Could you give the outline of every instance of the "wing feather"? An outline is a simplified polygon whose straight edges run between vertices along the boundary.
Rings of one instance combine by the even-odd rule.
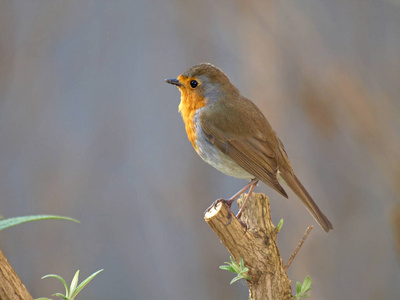
[[[288,196],[277,180],[276,176],[278,169],[277,161],[273,151],[269,146],[267,142],[251,136],[233,138],[232,136],[221,131],[211,120],[206,122],[200,117],[200,122],[202,129],[206,136],[217,148],[228,156],[245,170],[287,198]]]

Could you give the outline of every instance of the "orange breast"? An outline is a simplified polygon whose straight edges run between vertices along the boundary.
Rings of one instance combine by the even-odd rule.
[[[179,105],[179,112],[181,113],[185,126],[188,138],[195,150],[198,152],[198,148],[196,144],[196,130],[194,122],[194,116],[197,110],[205,106],[206,102],[204,98],[200,98],[197,94],[188,92],[185,90],[181,90],[181,101]]]

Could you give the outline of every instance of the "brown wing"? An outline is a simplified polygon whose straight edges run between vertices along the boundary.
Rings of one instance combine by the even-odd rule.
[[[322,212],[304,187],[297,178],[292,169],[283,145],[261,112],[252,102],[245,98],[231,96],[215,103],[208,104],[206,108],[201,111],[199,118],[201,127],[209,140],[244,169],[251,174],[286,197],[288,196],[278,182],[276,177],[279,165],[280,174],[285,181],[302,201],[306,207],[325,231],[333,230],[333,228],[329,220]]]
[[[219,103],[217,109],[208,109],[201,112],[199,118],[200,124],[207,138],[220,150],[227,155],[244,169],[251,174],[287,198],[287,194],[280,185],[276,177],[278,166],[276,155],[272,148],[267,141],[268,129],[275,135],[270,126],[260,111],[253,103],[246,99],[243,99],[238,105],[234,105]],[[244,105],[244,110],[240,110],[242,102]],[[220,111],[229,112],[221,115]],[[221,111],[221,105],[226,105]]]

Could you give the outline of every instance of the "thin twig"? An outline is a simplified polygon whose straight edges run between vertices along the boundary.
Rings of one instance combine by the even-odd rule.
[[[289,268],[295,257],[305,241],[309,234],[313,228],[313,226],[309,226],[306,231],[304,235],[298,245],[289,259],[287,263],[284,268],[285,272],[286,272],[288,268]]]

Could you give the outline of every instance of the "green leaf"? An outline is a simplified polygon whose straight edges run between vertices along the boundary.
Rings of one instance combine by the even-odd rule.
[[[297,288],[297,294],[299,294],[301,290],[301,286],[300,282],[296,282]]]
[[[53,294],[53,296],[57,296],[62,298],[65,300],[74,300],[74,299],[78,294],[96,275],[103,271],[103,269],[101,269],[91,275],[78,285],[79,277],[79,270],[76,272],[71,282],[70,288],[68,288],[68,286],[64,279],[60,276],[55,274],[49,274],[42,277],[42,279],[52,277],[52,278],[56,278],[62,282],[66,290],[66,295],[60,294],[62,293],[57,293]],[[36,300],[50,300],[52,299],[46,298],[40,298]]]
[[[276,228],[278,232],[280,232],[282,228],[284,220],[282,219],[281,219],[278,224]]]
[[[69,294],[69,290],[68,286],[66,282],[61,276],[54,274],[49,274],[44,276],[40,279],[51,278],[55,278],[61,281],[63,284],[65,288],[66,292],[66,296],[70,295]]]
[[[312,281],[311,279],[308,275],[304,280],[303,284],[302,285],[302,289],[303,293],[305,293],[309,291],[310,289],[311,291],[311,287]]]
[[[230,271],[234,273],[236,273],[235,271],[231,266],[227,265],[223,265],[219,266],[219,268],[225,270]]]
[[[245,279],[250,280],[252,279],[250,277],[246,275],[249,270],[247,267],[245,267],[243,258],[241,257],[239,264],[236,263],[232,257],[230,257],[231,263],[227,262],[224,263],[228,265],[223,265],[219,267],[221,269],[230,271],[234,273],[239,274],[231,280],[230,284],[232,284],[237,281],[241,279]]]
[[[78,269],[74,276],[71,282],[70,289],[70,294],[66,295],[68,296],[70,300],[73,300],[72,294],[73,294],[78,284],[79,276],[79,271]]]
[[[239,276],[234,277],[231,281],[230,284],[231,285],[237,281],[243,278]]]
[[[241,257],[240,260],[240,269],[243,270],[245,268],[244,263],[243,257]]]
[[[33,300],[53,300],[51,298],[41,297],[40,298],[36,298]]]
[[[101,272],[104,270],[102,269],[101,269],[91,275],[82,282],[81,283],[72,293],[71,298],[71,300],[74,299],[81,290],[96,276]]]
[[[70,299],[66,296],[60,293],[57,293],[53,294],[53,296],[57,296],[63,298],[64,300],[68,300]]]
[[[308,276],[304,279],[303,284],[301,284],[298,282],[296,283],[297,287],[297,295],[294,296],[294,299],[308,298],[312,296],[309,295],[305,293],[309,292],[312,288],[311,287],[312,281],[310,277]]]
[[[230,264],[234,269],[236,273],[239,273],[241,270],[240,265],[237,264],[234,259],[230,256],[230,261],[231,259],[232,264]]]
[[[27,222],[40,220],[53,219],[58,219],[74,221],[75,222],[80,223],[79,221],[68,217],[53,215],[33,215],[31,216],[27,216],[17,217],[0,220],[0,231],[7,228],[21,224]]]

